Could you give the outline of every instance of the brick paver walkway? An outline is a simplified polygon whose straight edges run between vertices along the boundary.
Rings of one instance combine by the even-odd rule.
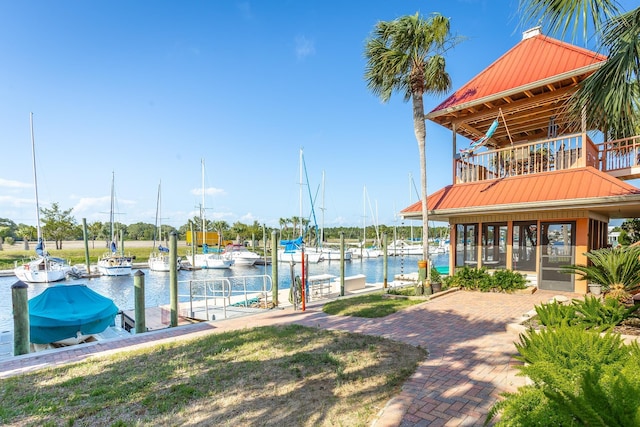
[[[524,379],[517,376],[514,341],[518,339],[517,333],[508,331],[507,325],[531,310],[537,304],[550,300],[558,292],[538,291],[529,295],[513,295],[471,292],[454,292],[381,319],[367,319],[326,315],[321,310],[321,305],[313,305],[304,312],[296,312],[291,309],[275,309],[268,312],[240,318],[190,325],[73,347],[15,357],[0,362],[0,379],[49,366],[79,361],[95,355],[102,355],[177,339],[237,329],[276,324],[294,323],[315,327],[381,336],[426,348],[430,354],[403,387],[400,393],[388,403],[374,423],[376,427],[399,426],[403,427],[424,426],[469,426],[482,425],[489,409],[502,392],[514,390],[524,383]]]

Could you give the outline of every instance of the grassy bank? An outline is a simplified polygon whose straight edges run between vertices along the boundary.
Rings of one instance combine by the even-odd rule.
[[[0,380],[0,425],[55,425],[78,426],[101,425],[121,426],[136,425],[173,425],[368,426],[388,400],[399,392],[401,386],[426,356],[425,350],[382,338],[291,325],[278,327],[264,327],[218,334],[94,359],[71,365]]]

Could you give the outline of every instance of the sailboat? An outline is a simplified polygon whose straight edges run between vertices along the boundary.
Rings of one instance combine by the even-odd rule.
[[[101,275],[110,276],[121,276],[130,275],[132,270],[132,256],[125,256],[122,250],[118,253],[116,231],[114,226],[114,222],[115,180],[115,176],[112,172],[111,198],[110,215],[110,232],[111,236],[110,251],[102,256],[97,263],[98,269]]]
[[[303,185],[304,185],[303,174],[304,161],[302,148],[300,151],[299,158],[300,170],[300,188],[299,192],[300,226],[298,238],[291,240],[281,240],[280,243],[283,247],[278,250],[278,260],[284,262],[302,263],[302,256],[303,252],[309,263],[317,263],[323,260],[323,254],[319,249],[313,248],[305,248],[304,239],[302,215]]]
[[[206,232],[206,221],[204,212],[205,200],[205,166],[204,159],[201,160],[202,170],[202,200],[201,209],[202,231],[203,238],[202,249],[202,254],[196,254],[194,258],[197,267],[205,269],[226,269],[234,265],[234,261],[229,254],[210,253],[207,243]]]
[[[156,230],[154,236],[153,248],[148,260],[149,271],[157,271],[166,272],[170,271],[170,254],[169,248],[162,246],[161,202],[161,181],[158,187],[158,191],[156,215]],[[160,242],[156,252],[156,239]],[[180,261],[178,258],[177,267],[180,270]]]
[[[14,273],[18,279],[24,282],[35,283],[46,283],[59,281],[65,279],[67,275],[72,272],[72,267],[64,260],[59,258],[51,257],[45,249],[45,245],[42,236],[39,217],[40,211],[39,206],[36,167],[35,144],[33,126],[33,113],[31,113],[30,118],[34,182],[35,192],[37,226],[37,234],[38,242],[35,249],[37,256],[28,262],[16,267]]]

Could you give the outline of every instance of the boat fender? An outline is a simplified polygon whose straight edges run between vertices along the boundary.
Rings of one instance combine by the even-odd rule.
[[[25,270],[29,270],[30,269],[29,264],[25,264],[24,267]]]

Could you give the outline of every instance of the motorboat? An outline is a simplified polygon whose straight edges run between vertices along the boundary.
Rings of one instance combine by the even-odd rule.
[[[120,310],[112,300],[97,293],[83,284],[75,284],[73,285],[57,285],[49,287],[40,294],[30,299],[28,303],[29,311],[30,341],[34,344],[49,344],[54,343],[69,344],[64,340],[69,340],[73,343],[85,341],[91,336],[103,332],[110,326],[115,324],[115,317]]]
[[[261,257],[257,254],[247,249],[244,245],[238,244],[231,244],[226,246],[224,253],[229,255],[234,262],[233,265],[236,266],[253,266]]]

